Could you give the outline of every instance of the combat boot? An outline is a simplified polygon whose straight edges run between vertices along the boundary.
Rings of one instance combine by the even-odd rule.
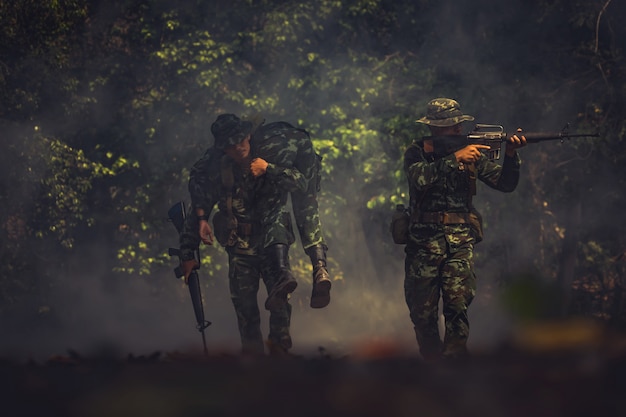
[[[310,257],[313,268],[313,281],[310,305],[313,308],[322,308],[327,306],[330,301],[330,291],[332,284],[327,269],[327,262],[326,255],[327,247],[321,243],[307,249],[306,252]]]
[[[275,357],[291,358],[293,356],[289,353],[289,349],[292,347],[292,342],[290,336],[283,337],[277,340],[270,336],[266,343],[268,347],[269,355]]]
[[[250,357],[260,357],[264,355],[264,345],[262,339],[256,339],[252,340],[242,340],[242,347],[241,352],[243,356]]]
[[[449,362],[460,363],[466,362],[469,358],[469,353],[466,346],[467,338],[461,338],[451,337],[447,334],[444,340],[442,352],[442,358]]]
[[[291,272],[289,263],[288,254],[289,246],[284,244],[276,244],[266,248],[265,253],[266,259],[269,265],[271,276],[266,278],[274,282],[265,303],[265,308],[270,311],[276,311],[286,305],[288,299],[288,295],[296,289],[297,283]]]
[[[414,327],[415,332],[421,355],[425,361],[430,362],[434,362],[440,360],[442,355],[442,350],[443,346],[442,342],[440,338],[437,334],[432,334],[426,335],[421,332],[417,327]]]

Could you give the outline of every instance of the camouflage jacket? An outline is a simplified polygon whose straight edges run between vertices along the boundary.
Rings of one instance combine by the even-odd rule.
[[[410,197],[410,206],[413,211],[430,212],[447,212],[466,213],[473,210],[472,201],[472,182],[470,178],[470,170],[467,164],[463,168],[457,161],[453,154],[437,158],[432,154],[424,152],[422,141],[416,141],[406,149],[404,156],[404,168],[408,181]],[[505,156],[502,166],[482,154],[478,161],[474,163],[476,178],[491,188],[504,192],[512,192],[517,186],[521,161],[517,152],[513,158]],[[454,225],[424,224],[417,230],[412,225],[411,232],[414,240],[419,240],[416,235],[420,235],[427,240],[439,232],[444,232],[448,240],[454,240],[450,235],[469,233],[469,225]]]
[[[198,221],[195,213],[197,208],[202,208],[208,217],[213,211],[213,207],[217,204],[219,210],[226,210],[226,193],[222,180],[221,160],[228,157],[221,151],[211,148],[206,152],[202,158],[195,163],[190,172],[190,178],[188,186],[192,203],[180,239],[181,259],[190,259],[200,243]],[[241,170],[234,162],[232,166],[234,182],[232,189],[232,212],[239,223],[252,224],[254,220],[253,208],[255,193],[255,189],[258,185],[252,175]],[[255,254],[261,238],[257,234],[238,236],[234,247],[249,254]]]
[[[291,244],[295,240],[290,220],[290,216],[285,207],[289,192],[304,192],[308,189],[309,178],[304,175],[292,164],[278,164],[269,160],[266,174],[256,179],[250,173],[231,161],[230,165],[234,178],[234,185],[232,189],[232,211],[239,224],[247,224],[252,226],[252,235],[238,234],[234,247],[241,252],[253,254],[258,252],[259,246],[265,247],[275,243]],[[220,211],[226,211],[226,193],[222,179],[222,158],[231,159],[222,152],[211,147],[205,154],[192,168],[190,173],[189,188],[191,199],[191,212],[184,232],[181,236],[181,248],[184,258],[190,255],[185,252],[199,244],[197,229],[197,219],[194,214],[197,208],[203,209],[206,215],[210,215],[216,203]],[[297,159],[288,155],[297,152],[279,135],[273,135],[271,140],[267,141],[268,149],[265,158],[271,156],[280,162]],[[258,148],[253,145],[257,140],[252,139],[252,157],[258,157]],[[257,130],[256,137],[261,130]]]
[[[317,195],[320,185],[321,158],[315,153],[309,134],[304,130],[296,128],[285,122],[276,122],[266,125],[262,125],[256,130],[251,143],[254,155],[267,161],[273,167],[292,168],[301,173],[307,184],[303,187],[295,187],[287,191],[291,191],[293,212],[304,249],[323,242],[318,208]],[[281,234],[278,229],[282,223],[278,222],[278,227],[273,227],[268,222],[267,227],[272,230],[265,235],[266,239],[264,243],[266,247],[278,242]],[[270,184],[280,187],[291,184],[287,181],[275,182],[270,174],[269,179]],[[269,199],[261,199],[266,203]]]

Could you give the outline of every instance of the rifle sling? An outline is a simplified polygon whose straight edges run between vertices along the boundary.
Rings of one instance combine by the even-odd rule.
[[[228,156],[224,155],[221,159],[220,164],[221,171],[222,185],[223,189],[226,194],[226,206],[227,212],[229,219],[229,223],[232,223],[234,219],[236,221],[235,217],[232,211],[232,198],[234,182],[234,176],[232,166],[232,160]]]

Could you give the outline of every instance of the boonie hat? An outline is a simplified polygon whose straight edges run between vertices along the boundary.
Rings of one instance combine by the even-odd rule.
[[[422,123],[438,127],[444,127],[453,126],[462,122],[475,120],[473,116],[463,114],[457,101],[449,98],[437,98],[429,101],[426,116],[415,121],[418,123]]]

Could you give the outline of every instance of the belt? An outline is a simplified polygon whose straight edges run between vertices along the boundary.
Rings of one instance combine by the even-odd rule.
[[[251,236],[253,232],[254,228],[252,223],[244,223],[238,222],[237,227],[237,233],[240,237],[244,237]]]
[[[447,224],[457,224],[470,223],[470,217],[469,213],[465,212],[423,212],[417,213],[417,217],[414,221],[418,223],[424,223]]]

